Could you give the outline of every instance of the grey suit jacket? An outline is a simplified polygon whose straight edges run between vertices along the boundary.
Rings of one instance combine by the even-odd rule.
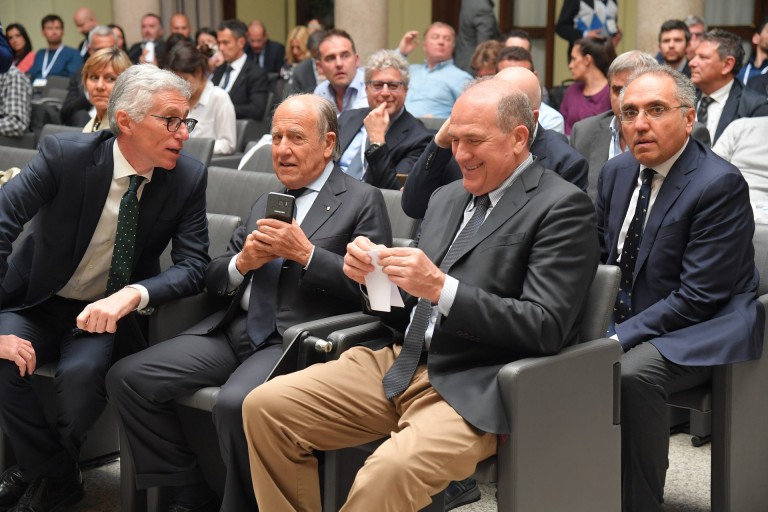
[[[582,120],[574,124],[570,137],[570,145],[588,160],[589,165],[588,194],[594,202],[597,197],[597,185],[602,167],[608,160],[611,139],[610,124],[615,116],[611,110]],[[710,135],[705,125],[695,121],[691,136],[709,146],[710,142]]]
[[[279,280],[277,327],[279,333],[297,323],[360,310],[362,298],[359,286],[343,274],[342,267],[347,243],[359,236],[366,236],[376,243],[391,246],[392,240],[390,224],[382,194],[378,189],[349,177],[336,167],[319,193],[303,221],[301,228],[315,247],[310,264],[305,271],[297,262],[285,261]],[[228,268],[231,258],[242,249],[246,236],[256,228],[256,221],[265,217],[267,193],[257,199],[245,224],[234,233],[226,253],[210,262],[206,277],[208,294],[230,299],[229,306],[205,319],[187,331],[188,334],[206,334],[226,323],[240,308],[240,300],[250,280],[246,278],[234,292],[228,290]]]
[[[442,397],[468,422],[484,432],[505,433],[510,430],[497,382],[498,370],[509,361],[557,353],[564,347],[577,342],[582,308],[573,306],[583,304],[599,259],[599,247],[592,203],[586,194],[535,161],[512,184],[489,214],[472,241],[447,272],[460,282],[449,316],[439,315],[429,348],[428,363],[429,380]],[[423,221],[419,246],[433,262],[439,263],[453,241],[470,198],[460,180],[436,190]],[[406,297],[406,307],[383,319],[395,329],[403,333],[416,298]]]

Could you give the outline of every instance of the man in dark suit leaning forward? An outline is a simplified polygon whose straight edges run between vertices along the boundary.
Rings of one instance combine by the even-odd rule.
[[[405,308],[398,308],[384,319],[400,335],[349,349],[339,359],[275,379],[253,391],[245,400],[243,414],[255,491],[261,511],[320,510],[320,495],[314,449],[329,450],[365,443],[392,434],[367,461],[358,474],[343,510],[366,510],[397,511],[418,510],[451,481],[472,475],[477,463],[495,453],[497,434],[510,431],[497,383],[497,372],[505,363],[525,357],[552,354],[576,341],[582,311],[573,304],[583,304],[598,261],[598,245],[592,203],[586,194],[535,162],[528,151],[535,118],[527,97],[508,82],[494,79],[477,83],[460,95],[451,113],[450,138],[463,178],[434,193],[423,224],[419,248],[386,248],[362,236],[347,246],[344,273],[359,284],[375,268],[368,250],[379,249],[378,261],[387,277],[404,291]]]
[[[715,155],[704,144],[690,137],[695,115],[696,92],[690,80],[671,68],[659,66],[641,69],[629,79],[620,99],[621,122],[630,150],[608,161],[603,169],[598,187],[597,216],[603,262],[620,266],[623,275],[614,313],[615,336],[625,351],[621,361],[622,490],[623,512],[661,512],[664,483],[668,461],[669,421],[666,399],[669,394],[705,383],[711,378],[712,366],[754,359],[761,355],[764,311],[757,299],[758,280],[752,241],[754,225],[747,184],[738,169]]]
[[[349,177],[331,163],[338,154],[336,113],[332,103],[313,95],[297,95],[283,102],[275,113],[272,130],[273,165],[287,192],[296,195],[296,219],[291,223],[265,218],[266,194],[256,200],[246,224],[234,234],[226,254],[210,263],[206,278],[208,292],[218,297],[230,297],[229,307],[210,316],[181,335],[119,362],[109,373],[107,383],[110,397],[120,414],[135,461],[138,488],[162,485],[174,487],[173,511],[220,510],[212,492],[204,483],[201,470],[183,435],[172,401],[207,386],[222,386],[212,413],[227,471],[222,511],[255,510],[256,504],[251,483],[241,409],[243,398],[254,388],[263,383],[281,355],[283,330],[298,323],[361,309],[360,287],[343,276],[342,267],[346,244],[358,236],[370,237],[380,243],[391,243],[391,230],[381,191]]]
[[[0,476],[0,510],[35,511],[57,510],[82,498],[83,486],[77,463],[80,446],[106,404],[105,379],[116,335],[120,346],[141,336],[135,311],[201,291],[208,258],[208,237],[205,210],[206,171],[202,163],[179,153],[195,122],[187,118],[190,93],[187,82],[150,64],[130,67],[117,79],[108,106],[111,130],[90,134],[63,134],[45,138],[38,153],[19,176],[0,189],[0,404],[0,422],[20,464]],[[57,415],[54,424],[48,424],[30,378],[36,367],[59,360],[55,379]],[[173,266],[160,273],[159,257],[171,239]],[[29,219],[28,236],[13,249],[11,245]]]

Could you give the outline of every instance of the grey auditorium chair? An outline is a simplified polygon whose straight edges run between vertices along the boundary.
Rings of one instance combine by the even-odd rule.
[[[586,302],[580,338],[586,342],[566,348],[557,355],[519,360],[505,365],[498,375],[511,427],[510,439],[499,446],[497,455],[479,464],[475,477],[482,481],[497,483],[498,510],[510,512],[567,511],[571,512],[620,511],[620,484],[619,361],[622,348],[613,340],[603,338],[617,293],[620,276],[618,267],[599,265]],[[375,317],[359,314],[341,316],[294,326],[285,333],[284,344],[300,344],[310,352],[300,358],[310,363],[316,361],[313,349],[323,353],[322,357],[335,358],[349,346],[382,334],[381,326]],[[343,503],[357,470],[379,443],[371,443],[358,447],[325,453],[324,510],[338,510]],[[440,493],[426,510],[433,511],[443,510],[443,497]],[[332,325],[336,320],[342,326],[336,331]],[[321,332],[334,331],[324,339]]]
[[[6,170],[13,167],[23,168],[37,153],[37,149],[6,146],[0,144],[0,170]]]
[[[43,125],[38,136],[37,145],[39,147],[40,142],[48,135],[65,132],[82,132],[82,127],[76,127],[64,125],[54,124],[48,124]]]
[[[214,150],[215,140],[211,138],[199,137],[191,138],[184,142],[183,151],[201,162],[206,166],[210,165]]]

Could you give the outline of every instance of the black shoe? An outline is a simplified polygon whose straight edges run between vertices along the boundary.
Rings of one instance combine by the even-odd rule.
[[[12,508],[9,512],[59,512],[80,501],[85,494],[82,476],[79,470],[67,479],[54,479],[46,477],[37,478],[30,484],[16,506]]]
[[[213,496],[202,504],[191,508],[175,503],[171,503],[166,512],[218,512],[220,508],[221,503],[217,496]]]
[[[455,481],[451,482],[444,492],[444,504],[446,512],[460,506],[479,501],[481,497],[481,493],[476,480],[471,477],[461,481]]]
[[[23,481],[18,466],[14,466],[4,471],[0,477],[0,512],[3,512],[14,506],[23,495],[27,488],[28,484]]]

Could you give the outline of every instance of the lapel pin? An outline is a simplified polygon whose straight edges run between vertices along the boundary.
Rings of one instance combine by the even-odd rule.
[[[330,210],[330,206],[326,205],[326,211],[329,211]]]

